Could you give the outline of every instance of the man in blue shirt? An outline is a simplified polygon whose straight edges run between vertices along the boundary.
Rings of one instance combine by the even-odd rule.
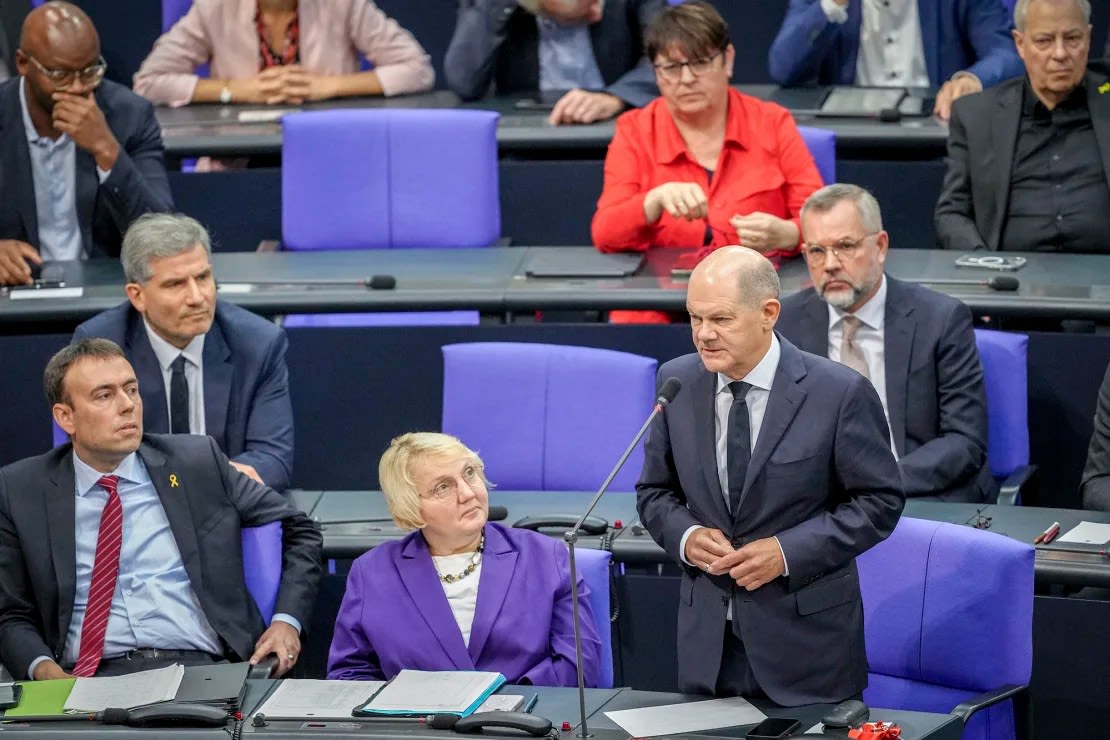
[[[14,63],[19,76],[0,84],[0,285],[31,283],[33,263],[117,255],[128,224],[144,212],[172,210],[172,199],[165,170],[161,134],[150,104],[120,85],[103,80],[106,68],[96,31],[86,13],[66,2],[48,2],[31,12],[25,20]]]
[[[118,346],[105,339],[86,339],[63,348],[48,362],[43,383],[56,423],[70,436],[72,443],[0,468],[0,660],[14,676],[42,680],[69,676],[118,675],[175,663],[200,665],[227,660],[259,661],[269,653],[277,654],[279,675],[290,669],[299,656],[301,627],[310,616],[321,569],[321,536],[313,523],[279,494],[233,469],[209,437],[143,435],[141,394],[135,373]],[[282,522],[282,571],[272,619],[267,628],[244,583],[240,529],[278,521]]]

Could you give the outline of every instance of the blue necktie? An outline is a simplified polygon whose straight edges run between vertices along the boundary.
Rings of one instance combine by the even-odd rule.
[[[730,512],[735,519],[737,515],[751,454],[751,439],[750,424],[746,396],[752,385],[746,382],[734,381],[728,386],[733,395],[733,400],[729,414],[726,442],[727,466],[727,475]]]

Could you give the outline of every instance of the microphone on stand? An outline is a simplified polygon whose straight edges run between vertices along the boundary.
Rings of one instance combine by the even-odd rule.
[[[646,433],[653,421],[680,392],[682,385],[678,378],[672,377],[665,381],[660,389],[655,405],[645,422],[599,488],[590,504],[570,530],[564,534],[564,539],[568,546],[572,603],[572,613],[580,713],[580,730],[576,736],[582,738],[592,737],[588,732],[585,705],[585,693],[581,637],[581,621],[578,600],[577,573],[575,548],[585,522],[590,516],[604,494],[629,457]]]
[[[1020,286],[1019,280],[1015,277],[1007,275],[997,275],[984,279],[911,278],[905,280],[914,284],[959,285],[980,286],[987,287],[996,291],[1007,292],[1017,291]]]

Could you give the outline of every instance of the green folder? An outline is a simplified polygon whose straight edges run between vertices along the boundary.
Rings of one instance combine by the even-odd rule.
[[[22,695],[18,706],[7,709],[4,713],[2,719],[8,719],[33,716],[64,716],[64,705],[74,686],[76,678],[50,680],[19,682],[22,687]]]

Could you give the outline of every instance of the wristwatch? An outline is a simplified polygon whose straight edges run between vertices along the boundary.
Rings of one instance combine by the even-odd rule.
[[[231,91],[229,87],[225,85],[221,90],[219,94],[219,102],[224,105],[231,103],[232,99],[232,95]]]

